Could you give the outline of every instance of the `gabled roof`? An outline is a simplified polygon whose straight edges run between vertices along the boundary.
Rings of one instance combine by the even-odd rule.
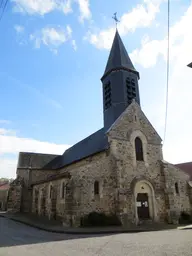
[[[118,32],[118,30],[116,30],[116,34],[115,35],[110,53],[108,60],[103,77],[102,76],[102,80],[106,75],[112,71],[119,69],[125,69],[133,72],[137,74],[139,78],[139,74],[134,67],[124,45]]]
[[[39,153],[25,152],[20,152],[19,155],[18,165],[17,168],[35,168],[39,169],[41,168],[57,157],[58,157],[58,155],[48,154]]]
[[[174,165],[179,168],[189,175],[191,180],[192,180],[192,162],[188,162],[184,163],[176,164]]]
[[[42,168],[45,169],[58,169],[78,161],[83,159],[94,154],[101,152],[108,148],[108,140],[104,130],[104,127],[76,144],[65,151],[63,155],[59,156],[54,159],[49,163]]]
[[[162,140],[160,136],[159,135],[156,130],[146,116],[142,110],[140,106],[136,101],[137,100],[133,99],[131,104],[127,106],[127,107],[122,113],[108,129],[106,132],[107,135],[113,128],[114,127],[118,124],[119,121],[120,123],[121,118],[130,111],[132,111],[131,107],[136,107],[141,113],[147,125],[151,126],[151,127],[153,131],[153,135],[156,135],[157,139],[157,142],[160,143],[162,142]],[[130,112],[131,113],[132,116],[132,112]]]

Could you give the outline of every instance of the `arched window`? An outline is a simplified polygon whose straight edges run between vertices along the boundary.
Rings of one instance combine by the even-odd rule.
[[[61,193],[61,197],[64,198],[65,196],[65,184],[66,183],[62,182]]]
[[[100,182],[96,181],[94,183],[94,195],[99,195],[99,183]]]
[[[69,183],[67,183],[66,186],[66,194],[67,196],[70,195],[71,191],[71,188]]]
[[[49,197],[51,200],[53,192],[53,187],[54,186],[50,185],[49,192]]]
[[[143,147],[141,139],[138,137],[135,139],[135,145],[136,159],[138,161],[144,161],[143,154]]]
[[[177,181],[175,184],[175,190],[176,194],[179,194],[179,189]]]

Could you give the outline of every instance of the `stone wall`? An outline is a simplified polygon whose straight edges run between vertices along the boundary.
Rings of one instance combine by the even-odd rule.
[[[29,181],[30,169],[28,168],[17,168],[16,174],[17,172],[17,177],[22,177],[24,185],[24,186],[28,187],[29,185]]]
[[[68,171],[72,177],[70,181],[65,179],[57,180],[39,185],[36,185],[32,188],[35,196],[35,189],[40,190],[45,188],[47,196],[46,201],[46,214],[49,218],[52,214],[51,211],[52,201],[48,195],[49,195],[51,184],[57,192],[56,207],[56,215],[64,220],[64,222],[70,224],[72,221],[75,226],[80,225],[80,218],[86,214],[93,211],[98,211],[107,213],[116,211],[116,202],[115,198],[116,188],[116,173],[113,167],[113,162],[108,152],[104,152],[93,156],[94,157],[89,157],[84,160],[69,166],[62,170],[60,173]],[[99,180],[100,190],[100,195],[94,195],[94,182]],[[63,199],[61,195],[62,183],[68,184],[68,191],[65,195]],[[33,195],[33,213],[35,210],[35,198]]]
[[[10,188],[8,192],[7,205],[7,211],[16,212],[20,212],[21,210],[23,186],[24,183],[22,178],[21,177],[17,177],[10,185]]]
[[[31,170],[30,179],[30,184],[32,184],[39,181],[44,180],[45,180],[50,177],[57,174],[58,173],[60,172],[56,170],[45,170],[33,169]]]
[[[0,190],[0,209],[1,211],[5,211],[7,208],[7,204],[8,190]]]
[[[166,184],[166,192],[168,196],[169,206],[168,210],[169,216],[169,222],[172,222],[177,223],[181,212],[184,211],[188,213],[191,213],[190,195],[189,186],[188,181],[189,183],[189,176],[178,168],[177,169],[174,165],[164,162],[163,161],[163,166]]]
[[[162,150],[161,139],[143,113],[138,105],[133,103],[126,110],[111,128],[108,132],[110,147],[110,151],[115,160],[118,176],[119,197],[120,207],[120,212],[123,217],[123,221],[127,223],[132,222],[137,222],[137,212],[135,198],[136,195],[134,189],[137,183],[138,182],[143,180],[143,182],[150,183],[154,191],[154,221],[165,221],[166,215],[165,206],[164,186],[165,186],[163,177],[161,171],[159,160],[162,160]],[[144,161],[136,161],[135,140],[136,136],[141,139],[143,147],[143,155]]]
[[[32,202],[32,191],[30,187],[31,185],[32,184],[38,181],[44,180],[58,172],[54,170],[42,170],[31,168],[17,168],[17,174],[18,176],[23,178],[23,192],[21,206],[21,211],[24,212],[31,212]]]

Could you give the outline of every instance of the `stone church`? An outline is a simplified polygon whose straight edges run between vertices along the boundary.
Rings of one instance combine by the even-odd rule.
[[[192,192],[190,175],[183,171],[178,167],[163,160],[162,147],[162,140],[141,109],[138,82],[140,78],[139,72],[135,69],[117,30],[104,73],[101,79],[103,92],[103,109],[104,125],[101,129],[69,148],[61,155],[40,154],[36,153],[20,152],[17,169],[17,178],[12,182],[8,197],[8,211],[14,211],[31,212],[38,215],[42,215],[51,219],[60,218],[66,225],[79,226],[81,218],[91,212],[101,212],[106,214],[115,213],[125,227],[131,224],[139,224],[146,220],[153,223],[177,223],[181,211],[191,213],[192,207]]]

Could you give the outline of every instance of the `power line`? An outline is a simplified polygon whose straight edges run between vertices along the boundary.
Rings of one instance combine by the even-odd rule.
[[[8,0],[5,0],[5,3],[3,0],[2,0],[0,4],[0,10],[2,7],[2,11],[0,17],[0,21],[1,21],[3,16],[8,3]],[[3,3],[3,1],[4,2],[4,6]]]
[[[166,136],[167,126],[168,107],[168,97],[169,81],[169,74],[170,58],[170,0],[168,0],[168,10],[167,8],[168,14],[168,25],[167,23],[168,27],[168,35],[167,44],[168,42],[167,49],[167,69],[166,86],[166,102],[165,119],[164,136],[163,144],[164,144]]]

